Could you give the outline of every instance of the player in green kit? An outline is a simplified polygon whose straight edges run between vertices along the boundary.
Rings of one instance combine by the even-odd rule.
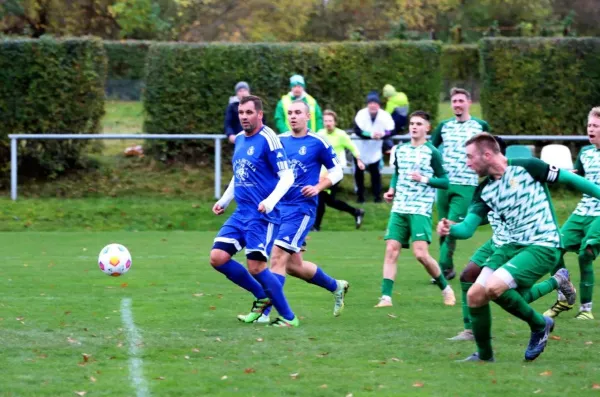
[[[575,210],[560,230],[563,243],[566,251],[577,252],[580,271],[580,280],[579,293],[581,305],[578,313],[575,318],[585,320],[593,320],[592,309],[592,299],[594,280],[593,262],[600,252],[600,200],[585,194],[583,199],[579,202]],[[590,145],[582,148],[575,163],[575,172],[595,184],[600,184],[600,107],[595,107],[590,112],[588,117],[587,132]],[[559,293],[556,303],[544,314],[551,317],[557,317],[561,312],[572,309],[573,303],[569,304],[565,296]],[[561,257],[560,267],[564,267],[564,262]]]
[[[525,359],[529,361],[535,359],[543,352],[555,323],[552,319],[537,312],[528,304],[527,296],[538,279],[548,273],[558,263],[561,253],[561,239],[546,183],[564,183],[583,193],[600,199],[600,187],[573,173],[562,171],[538,159],[519,159],[509,160],[502,154],[495,138],[487,133],[481,133],[466,141],[467,165],[485,179],[479,186],[474,196],[468,215],[461,224],[452,225],[444,218],[438,228],[439,233],[461,239],[470,237],[487,214],[494,211],[505,227],[510,240],[492,253],[473,286],[469,289],[467,297],[473,332],[478,351],[464,361],[494,361],[491,343],[491,315],[489,301],[494,301],[509,313],[528,323],[531,330],[531,337],[525,352]]]
[[[385,307],[392,306],[392,291],[397,269],[397,262],[401,248],[408,248],[411,240],[414,254],[442,291],[443,298],[445,305],[454,305],[456,301],[453,290],[448,284],[437,262],[429,254],[428,247],[431,241],[432,229],[431,215],[436,188],[447,188],[448,180],[440,153],[425,138],[430,129],[430,115],[422,111],[416,111],[410,115],[409,127],[411,142],[396,146],[394,157],[394,172],[389,190],[384,194],[384,199],[393,204],[385,237],[386,247],[383,269],[382,295],[376,307]]]
[[[449,185],[448,190],[437,190],[437,206],[439,219],[445,218],[454,222],[461,222],[467,214],[468,208],[478,183],[477,174],[467,167],[466,160],[465,142],[476,134],[490,130],[489,125],[484,121],[470,115],[471,97],[470,93],[466,90],[458,88],[453,88],[450,92],[452,109],[455,117],[444,121],[432,132],[431,143],[436,147],[444,146],[442,151],[444,166],[448,173]],[[453,257],[456,246],[456,240],[450,236],[440,238],[440,253],[439,264],[448,280],[454,279],[455,275]]]

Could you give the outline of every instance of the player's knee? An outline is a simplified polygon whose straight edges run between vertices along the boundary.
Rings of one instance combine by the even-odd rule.
[[[413,253],[415,257],[419,262],[423,263],[428,260],[429,254],[427,247],[419,246],[414,245],[416,246],[413,246]]]
[[[486,285],[485,289],[487,297],[491,300],[495,300],[499,298],[508,288],[506,284],[500,281],[500,282],[491,278]]]
[[[588,263],[593,262],[596,258],[595,250],[591,247],[590,248],[589,246],[584,249],[580,250],[580,251],[578,255],[578,260],[581,268],[581,265],[587,265]]]
[[[210,253],[210,262],[211,266],[215,267],[220,266],[228,262],[231,257],[228,253],[222,250],[218,249],[213,249]]]
[[[484,305],[487,301],[486,291],[482,286],[475,284],[468,290],[467,295],[467,302],[469,307],[480,307]]]
[[[255,260],[251,259],[248,256],[248,260],[247,262],[248,266],[248,270],[250,274],[255,275],[261,272],[267,268],[267,264],[266,261],[259,260]]]
[[[469,262],[465,268],[461,273],[460,276],[460,280],[461,282],[470,283],[474,283],[481,272],[481,268],[473,262]]]
[[[401,247],[399,242],[394,240],[387,240],[386,243],[386,255],[399,255],[400,249]]]

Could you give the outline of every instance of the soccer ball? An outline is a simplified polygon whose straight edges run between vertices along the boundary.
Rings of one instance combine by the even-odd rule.
[[[127,248],[120,244],[109,244],[102,249],[99,255],[98,264],[101,270],[106,274],[116,277],[128,272],[132,263],[131,256]]]

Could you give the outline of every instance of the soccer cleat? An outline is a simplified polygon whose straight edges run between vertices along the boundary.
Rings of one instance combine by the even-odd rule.
[[[554,327],[554,321],[551,317],[543,316],[546,324],[543,330],[536,332],[532,332],[529,343],[525,352],[525,361],[532,361],[536,359],[544,350],[548,341],[549,334],[553,331]]]
[[[493,355],[490,359],[484,360],[479,357],[479,353],[477,352],[469,356],[465,359],[461,360],[457,360],[456,362],[495,362]]]
[[[251,312],[245,315],[238,315],[237,318],[240,321],[246,323],[263,322],[265,321],[259,321],[263,315],[266,309],[272,305],[272,304],[269,298],[263,298],[265,299],[255,300],[252,307]]]
[[[442,292],[444,303],[445,305],[449,306],[453,306],[456,304],[456,300],[454,292],[450,286],[449,284]]]
[[[355,217],[355,221],[356,229],[358,229],[361,227],[363,218],[364,218],[365,212],[365,210],[363,209],[358,209],[356,214]]]
[[[256,321],[256,323],[266,323],[266,324],[270,323],[270,319],[268,315],[262,314]]]
[[[593,320],[594,318],[591,311],[578,311],[580,312],[576,315],[575,319],[582,320]]]
[[[343,310],[345,305],[344,300],[345,296],[348,291],[350,286],[348,282],[344,280],[337,280],[337,290],[333,293],[335,301],[333,315],[336,317],[340,315]]]
[[[562,293],[566,300],[567,305],[571,307],[575,304],[576,300],[576,290],[574,286],[570,280],[570,274],[566,268],[562,268],[557,271],[553,277],[557,280],[558,284],[558,289],[560,293]]]
[[[552,307],[543,313],[544,316],[552,318],[556,318],[561,312],[571,310],[573,306],[574,305],[570,305],[565,301],[557,300]]]
[[[455,336],[450,338],[447,338],[447,340],[454,341],[473,341],[474,339],[473,331],[469,329],[470,330],[465,329],[459,333]]]
[[[279,327],[288,327],[290,328],[299,326],[299,321],[296,315],[292,320],[287,320],[281,317],[277,317],[274,321],[269,324],[268,326]]]
[[[373,307],[378,308],[385,307],[389,307],[393,306],[392,302],[392,298],[384,295],[384,296],[381,297],[378,303]]]

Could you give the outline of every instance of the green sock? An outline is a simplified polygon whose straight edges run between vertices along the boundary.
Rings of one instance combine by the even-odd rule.
[[[491,359],[493,355],[491,340],[491,321],[492,323],[490,305],[488,304],[477,308],[469,307],[469,311],[472,324],[473,333],[477,347],[480,359],[485,360]]]
[[[469,289],[474,283],[462,282],[461,280],[461,294],[462,300],[461,304],[463,317],[464,327],[465,330],[469,330],[472,329],[472,325],[467,300],[467,293]]]
[[[454,252],[456,247],[456,240],[446,237],[443,242],[440,248],[440,256],[439,265],[442,271],[454,268],[453,257]]]
[[[558,288],[558,283],[554,277],[550,277],[549,279],[542,282],[538,283],[533,286],[528,290],[520,293],[522,296],[528,304],[544,296]]]
[[[592,302],[592,298],[594,282],[595,281],[593,265],[593,260],[591,256],[587,257],[580,254],[579,258],[580,276],[579,292],[581,304]]]
[[[546,325],[544,318],[541,314],[532,309],[525,299],[516,291],[513,289],[509,289],[494,301],[508,312],[518,318],[519,318],[528,323],[532,332],[537,332],[543,330]]]
[[[442,271],[439,276],[434,278],[435,282],[435,284],[441,289],[439,290],[444,290],[448,285],[447,281],[444,276]]]
[[[394,282],[393,280],[384,278],[382,282],[382,286],[381,290],[383,295],[392,297],[392,293]]]

